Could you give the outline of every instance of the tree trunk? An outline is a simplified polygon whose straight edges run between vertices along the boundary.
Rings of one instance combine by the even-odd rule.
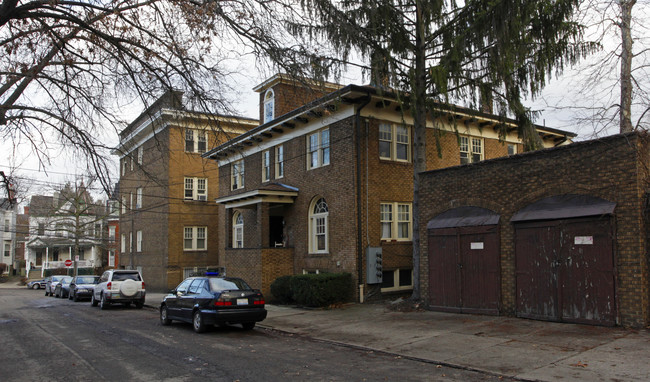
[[[421,300],[420,279],[420,239],[419,208],[419,190],[420,186],[419,177],[420,172],[426,170],[426,64],[425,60],[426,44],[424,40],[425,32],[425,27],[422,13],[423,9],[420,1],[416,1],[416,37],[415,60],[415,72],[412,86],[414,101],[414,134],[413,157],[413,190],[412,219],[413,273],[413,292],[411,298],[414,302]]]
[[[631,72],[633,55],[632,48],[633,43],[631,33],[631,27],[632,9],[637,0],[627,1],[621,0],[619,4],[621,9],[621,19],[618,26],[621,30],[622,41],[621,64],[620,80],[621,82],[620,108],[620,133],[628,132],[633,130],[631,119],[632,87],[632,77]]]

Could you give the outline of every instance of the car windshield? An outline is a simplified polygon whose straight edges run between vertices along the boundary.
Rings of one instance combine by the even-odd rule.
[[[61,279],[61,283],[64,284],[68,284],[72,281],[72,277],[65,277]]]
[[[76,284],[97,284],[99,278],[98,277],[88,276],[86,277],[78,277],[76,281]]]
[[[242,279],[230,278],[210,278],[209,281],[210,287],[212,291],[235,290],[251,290],[250,286]]]
[[[119,273],[117,272],[113,274],[113,276],[112,280],[115,281],[121,281],[128,280],[141,281],[139,273],[135,272],[125,273]]]
[[[62,280],[65,276],[52,276],[52,281],[54,282],[58,282]]]

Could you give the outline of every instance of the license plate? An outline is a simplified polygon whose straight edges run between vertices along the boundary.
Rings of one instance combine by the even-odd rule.
[[[122,297],[118,294],[113,293],[112,296],[113,299],[118,299]]]
[[[248,299],[237,299],[237,305],[248,305]]]

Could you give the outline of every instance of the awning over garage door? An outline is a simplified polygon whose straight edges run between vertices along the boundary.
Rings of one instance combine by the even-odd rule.
[[[438,215],[428,222],[427,229],[449,228],[474,226],[497,225],[499,220],[500,215],[490,210],[478,207],[470,206],[464,206],[449,210],[443,213]]]
[[[545,198],[538,201],[523,208],[513,215],[510,222],[520,222],[538,220],[561,219],[591,216],[598,216],[612,214],[617,204],[600,198],[587,195],[566,194]]]

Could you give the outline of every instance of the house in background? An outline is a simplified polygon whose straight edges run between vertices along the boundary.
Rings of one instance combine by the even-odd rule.
[[[16,205],[11,203],[9,199],[4,198],[0,198],[0,243],[1,247],[0,262],[7,265],[5,272],[10,273],[19,268],[18,263],[20,259],[17,259],[15,255],[16,237],[16,220],[17,214]]]
[[[120,133],[119,145],[113,152],[120,160],[119,199],[120,212],[118,240],[119,244],[119,258],[116,267],[141,270],[149,289],[164,291],[171,289],[191,273],[219,266],[217,252],[218,234],[217,230],[218,208],[212,201],[218,197],[220,178],[217,164],[200,157],[209,147],[215,147],[259,125],[257,120],[239,117],[205,114],[186,109],[183,103],[183,92],[169,91],[156,101]]]
[[[26,246],[26,262],[30,278],[42,277],[54,269],[63,268],[74,268],[83,269],[82,273],[93,273],[95,267],[101,266],[104,248],[103,243],[103,237],[106,212],[103,203],[95,203],[83,184],[73,187],[68,184],[59,192],[55,192],[52,196],[36,195],[31,198],[29,208],[29,236]],[[71,259],[72,265],[68,266],[64,263]],[[74,248],[79,248],[77,253]]]
[[[413,165],[413,135],[412,118],[396,101],[397,95],[369,86],[326,84],[295,81],[283,75],[277,75],[256,88],[260,95],[260,111],[263,124],[206,152],[204,156],[217,162],[221,176],[217,203],[221,205],[219,216],[219,240],[220,262],[230,276],[240,276],[267,294],[270,283],[280,275],[327,272],[349,272],[358,284],[360,300],[384,293],[403,292],[412,289]],[[512,120],[501,121],[497,116],[460,107],[441,104],[436,117],[427,121],[427,169],[451,167],[514,154],[523,150]],[[536,125],[545,146],[552,147],[569,143],[575,134]],[[500,138],[499,131],[508,131]]]
[[[117,183],[109,197],[107,203],[107,213],[106,224],[108,232],[107,233],[107,240],[105,244],[107,252],[106,266],[113,269],[119,262],[119,247],[118,243],[119,233],[119,213],[120,209],[119,198],[119,183]]]

